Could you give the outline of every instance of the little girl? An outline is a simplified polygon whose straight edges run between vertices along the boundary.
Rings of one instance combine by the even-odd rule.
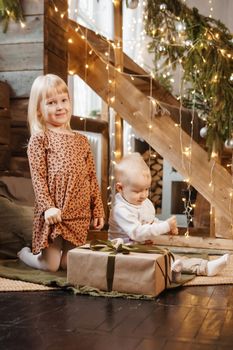
[[[104,225],[104,212],[96,176],[94,163],[89,144],[86,137],[71,130],[70,124],[71,114],[71,105],[67,86],[63,80],[57,76],[52,74],[36,77],[32,86],[29,100],[28,113],[28,118],[31,134],[27,150],[33,186],[35,194],[35,206],[32,245],[32,252],[28,247],[24,247],[18,254],[19,258],[26,264],[34,268],[56,272],[59,268],[66,269],[67,265],[67,254],[68,250],[85,243],[91,219],[93,219],[93,227],[99,231]]]

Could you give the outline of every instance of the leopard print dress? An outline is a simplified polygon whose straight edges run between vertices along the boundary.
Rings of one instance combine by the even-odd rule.
[[[77,246],[85,243],[90,223],[91,218],[99,218],[104,217],[104,213],[103,206],[96,176],[94,163],[89,143],[86,137],[76,132],[70,133],[60,133],[50,130],[32,135],[29,142],[27,151],[35,196],[35,207],[33,231],[32,246],[32,251],[35,255],[48,246],[56,237],[60,235],[66,240]],[[55,207],[60,209],[62,214],[62,222],[57,224],[51,225],[45,224],[44,216],[44,212],[51,207]]]

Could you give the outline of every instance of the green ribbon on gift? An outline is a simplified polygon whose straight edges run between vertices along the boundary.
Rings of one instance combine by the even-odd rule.
[[[107,281],[107,287],[109,292],[112,291],[112,287],[113,283],[115,268],[115,258],[116,254],[120,253],[125,254],[130,254],[130,252],[160,254],[164,256],[165,262],[165,273],[157,260],[156,262],[160,269],[165,281],[165,288],[167,288],[167,284],[171,282],[167,272],[169,267],[169,257],[174,261],[174,257],[172,253],[168,249],[164,248],[160,248],[156,246],[152,245],[132,244],[128,245],[124,244],[120,244],[116,246],[109,240],[103,241],[105,240],[92,240],[90,243],[90,249],[94,251],[106,252],[110,253],[108,257],[106,277]]]

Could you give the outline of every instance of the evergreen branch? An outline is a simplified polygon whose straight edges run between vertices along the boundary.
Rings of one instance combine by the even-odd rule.
[[[24,21],[24,17],[22,8],[20,0],[0,0],[0,21],[2,21],[3,27],[3,32],[6,33],[6,31],[7,31],[10,19],[11,19],[16,22],[22,21],[23,22]]]
[[[221,152],[225,140],[233,137],[233,37],[228,28],[218,20],[200,14],[196,8],[191,9],[179,0],[147,0],[145,26],[146,33],[151,37],[151,41],[148,46],[148,51],[154,54],[155,74],[159,75],[158,65],[164,69],[168,68],[168,63],[174,70],[181,64],[184,71],[183,79],[187,86],[186,91],[187,98],[182,98],[183,103],[188,107],[193,107],[194,96],[195,98],[195,108],[198,109],[198,113],[201,118],[205,116],[208,129],[206,144],[210,155],[213,149]],[[191,92],[195,91],[195,96]]]

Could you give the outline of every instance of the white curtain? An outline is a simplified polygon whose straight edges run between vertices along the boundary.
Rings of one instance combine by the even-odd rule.
[[[74,1],[70,0],[69,3],[70,14],[70,18],[84,26],[94,31],[99,33],[108,38],[111,39],[113,34],[113,6],[112,1],[108,0],[78,0]],[[90,116],[101,110],[101,99],[82,79],[75,75],[70,80],[70,86],[72,86],[73,96],[73,114],[78,116],[85,117]]]
[[[70,18],[83,25],[102,35],[108,39],[113,40],[114,30],[113,4],[111,0],[77,0],[75,1],[69,0],[69,8]],[[147,49],[145,44],[145,37],[143,31],[143,1],[139,1],[139,6],[134,10],[127,8],[124,0],[123,2],[123,48],[126,54],[130,56],[134,60],[141,66],[148,66],[148,62],[150,58],[147,53]],[[88,87],[84,81],[77,76],[73,76],[69,81],[73,91],[73,114],[84,117],[91,115],[90,114],[101,109],[101,99]],[[147,62],[145,62],[145,57],[147,57]]]

